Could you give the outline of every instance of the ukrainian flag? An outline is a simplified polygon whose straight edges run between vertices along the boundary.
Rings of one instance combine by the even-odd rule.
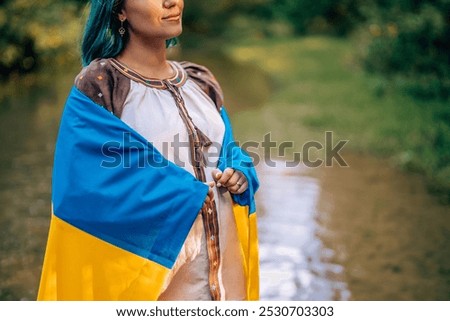
[[[207,194],[208,187],[189,173],[166,159],[143,137],[105,109],[95,103],[74,87],[68,97],[62,118],[56,146],[53,172],[52,195],[53,210],[38,296],[38,300],[157,300],[172,267]],[[258,247],[254,194],[259,184],[250,157],[234,144],[231,128],[226,112],[223,108],[221,113],[226,129],[219,165],[220,169],[231,166],[245,173],[249,181],[249,189],[241,195],[234,196],[234,210],[244,261],[243,267],[247,280],[247,300],[257,300],[259,295]]]

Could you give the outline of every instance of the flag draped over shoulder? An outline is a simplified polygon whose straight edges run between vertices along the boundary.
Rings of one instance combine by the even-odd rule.
[[[185,170],[167,160],[144,138],[114,115],[95,103],[74,87],[68,97],[62,118],[56,146],[53,172],[52,195],[53,210],[38,296],[38,300],[156,300],[160,295],[167,277],[188,234],[190,229],[202,206],[209,188]],[[245,174],[249,180],[249,188],[243,195],[233,195],[235,216],[241,245],[247,284],[247,299],[252,300],[258,299],[258,261],[256,219],[253,194],[258,185],[251,159],[239,148],[224,148],[234,145],[230,124],[226,112],[222,110],[226,132],[218,168],[223,169],[231,165]]]

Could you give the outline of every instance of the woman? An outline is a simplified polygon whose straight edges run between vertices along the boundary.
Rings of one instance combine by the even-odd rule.
[[[166,48],[182,31],[183,0],[94,0],[92,4],[82,46],[82,57],[85,67],[77,77],[66,104],[56,147],[53,177],[53,213],[38,298],[44,300],[251,300],[258,299],[258,257],[254,195],[259,185],[251,160],[234,142],[228,117],[222,105],[222,93],[219,85],[207,68],[192,63],[167,61]]]

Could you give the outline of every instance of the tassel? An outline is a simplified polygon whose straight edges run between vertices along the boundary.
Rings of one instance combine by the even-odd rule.
[[[211,141],[199,128],[195,127],[199,141],[202,147],[208,147],[213,144],[212,143]]]

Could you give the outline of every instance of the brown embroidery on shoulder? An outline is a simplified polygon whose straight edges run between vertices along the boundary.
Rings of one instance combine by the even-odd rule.
[[[95,59],[89,66],[85,67],[75,79],[75,86],[88,97],[96,103],[102,106],[115,115],[120,118],[123,110],[124,104],[130,90],[130,80],[121,74],[114,68],[111,65],[109,59]]]
[[[223,103],[223,92],[218,82],[212,73],[205,67],[191,62],[183,61],[179,63],[186,71],[189,77],[199,85],[199,86],[214,102],[218,110],[222,109]]]

